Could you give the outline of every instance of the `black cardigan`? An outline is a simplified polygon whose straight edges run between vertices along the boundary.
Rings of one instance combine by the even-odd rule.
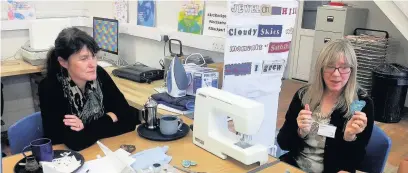
[[[98,140],[104,138],[115,136],[134,130],[136,125],[140,123],[135,113],[131,113],[132,111],[126,100],[111,78],[105,70],[98,66],[97,71],[97,78],[101,83],[101,88],[103,95],[103,102],[105,115],[96,120],[91,121],[89,124],[84,124],[85,128],[78,132],[71,129],[63,123],[64,115],[70,114],[69,103],[68,99],[65,98],[61,83],[54,77],[47,77],[42,80],[39,86],[40,105],[44,132],[45,137],[50,138],[53,144],[64,144],[71,149],[76,151],[84,149],[94,144]],[[110,117],[105,113],[112,112],[117,116],[118,120],[115,124]]]
[[[367,115],[367,126],[363,132],[357,135],[357,139],[352,142],[345,141],[343,138],[344,133],[343,128],[346,124],[347,119],[342,116],[346,113],[338,109],[334,110],[331,116],[330,124],[331,124],[337,127],[335,135],[335,138],[326,138],[324,153],[324,172],[331,173],[336,173],[341,170],[351,172],[356,172],[366,153],[365,148],[371,136],[374,122],[373,105],[372,100],[368,97],[363,96],[361,91],[358,95],[360,100],[366,101],[366,105],[362,111]],[[299,96],[299,91],[297,91],[294,96],[287,112],[284,124],[280,130],[277,139],[279,146],[284,150],[289,151],[285,160],[289,158],[291,163],[295,163],[294,158],[296,158],[304,148],[305,144],[304,140],[298,135],[298,127],[296,119],[299,113],[304,107],[301,102],[301,98]]]

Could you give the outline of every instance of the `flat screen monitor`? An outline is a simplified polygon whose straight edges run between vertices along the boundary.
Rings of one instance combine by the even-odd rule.
[[[93,37],[102,51],[108,52],[113,54],[118,55],[118,35],[119,29],[118,20],[105,18],[95,17],[93,17]]]

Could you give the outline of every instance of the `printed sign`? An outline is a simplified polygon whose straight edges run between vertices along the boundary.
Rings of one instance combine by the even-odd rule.
[[[225,74],[226,76],[231,75],[240,76],[244,75],[248,75],[251,74],[251,69],[252,63],[250,62],[246,62],[246,63],[228,64],[225,65]]]
[[[284,70],[284,62],[286,61],[282,60],[276,60],[272,61],[264,61],[262,69],[262,73],[272,73],[283,72]]]
[[[224,76],[222,89],[258,102],[264,104],[264,117],[260,126],[252,128],[258,128],[256,134],[252,135],[252,142],[258,144],[270,147],[274,146],[278,106],[279,93],[281,90],[282,79],[289,53],[289,49],[293,34],[293,29],[296,23],[296,15],[298,8],[299,0],[274,1],[270,0],[246,0],[244,1],[227,1],[228,7],[227,28],[225,42],[226,49],[224,49]],[[227,119],[220,118],[218,124],[226,124]],[[270,151],[269,155],[276,156],[273,151]]]
[[[260,5],[248,4],[233,4],[230,10],[232,13],[236,13],[240,14],[245,13],[255,13],[259,14],[261,12],[260,7]]]
[[[278,15],[295,15],[297,10],[297,8],[290,8],[274,6],[266,5],[262,5],[261,8],[261,12],[263,16]]]
[[[128,21],[128,2],[125,0],[114,0],[114,18],[118,20],[120,22],[127,23]]]
[[[269,48],[268,53],[280,53],[289,51],[291,41],[290,43],[290,41],[288,42],[278,42],[276,43],[272,42],[269,44]]]
[[[8,20],[29,20],[36,19],[35,11],[34,6],[30,5],[29,2],[30,1],[22,0],[9,0],[7,1],[8,5]]]
[[[178,31],[196,34],[201,34],[201,33],[203,29],[203,23],[204,5],[204,1],[200,0],[186,0],[183,4],[178,17]]]
[[[228,35],[231,36],[256,36],[258,32],[258,28],[254,27],[249,27],[245,26],[247,27],[233,27],[228,29]]]
[[[263,16],[285,15],[296,15],[297,11],[297,8],[293,8],[277,6],[272,6],[268,4],[264,4],[260,5],[256,4],[237,3],[233,4],[230,10],[230,12],[236,14],[259,14]]]
[[[268,43],[267,45],[257,44],[252,44],[254,45],[237,46],[230,46],[229,52],[245,52],[262,51],[263,49],[263,47],[268,47]]]
[[[227,25],[226,20],[227,20],[227,16],[223,9],[220,7],[216,7],[210,6],[212,7],[207,7],[205,10],[204,24],[203,35],[213,36],[220,37],[225,37]]]
[[[258,35],[258,37],[281,37],[282,31],[282,25],[259,25],[258,30],[259,30]]]

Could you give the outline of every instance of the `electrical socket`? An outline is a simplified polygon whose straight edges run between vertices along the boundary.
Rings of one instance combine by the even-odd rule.
[[[170,39],[168,35],[161,35],[161,41],[167,42],[168,40],[169,42],[169,38]]]
[[[214,42],[212,45],[212,47],[213,51],[222,52],[224,52],[224,43],[220,43]]]

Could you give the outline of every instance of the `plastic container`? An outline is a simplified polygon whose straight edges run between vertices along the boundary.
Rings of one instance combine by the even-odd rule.
[[[372,73],[372,89],[371,94],[374,104],[374,110],[375,120],[378,121],[388,123],[398,123],[401,119],[401,114],[404,104],[407,92],[408,84],[408,68],[398,64],[382,64],[375,68]]]

